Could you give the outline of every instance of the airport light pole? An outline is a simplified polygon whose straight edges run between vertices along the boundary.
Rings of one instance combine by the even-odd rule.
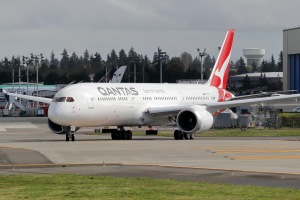
[[[202,59],[205,55],[206,57],[206,47],[203,52],[202,51],[201,53],[199,48],[197,48],[198,54],[199,52],[200,62],[200,66],[201,80],[201,84],[203,84],[203,66]]]
[[[20,69],[21,65],[19,64],[22,64],[18,61],[20,60],[15,59],[15,62],[18,67],[18,71],[19,73],[18,77],[19,81],[19,93],[21,92],[21,88],[20,90],[21,86],[21,67]]]
[[[27,81],[26,79],[27,83],[27,91],[26,95],[28,95],[29,91],[29,66],[28,65],[32,63],[32,60],[27,57],[23,56],[22,59],[24,67],[26,63],[26,71]]]
[[[154,58],[155,57],[154,63],[157,62],[158,62],[158,63],[160,66],[160,83],[162,83],[162,62],[166,57],[166,52],[162,52],[162,50],[158,45],[158,50],[159,51],[155,52],[154,56],[155,54]]]
[[[142,80],[144,84],[144,66],[145,62],[144,64],[145,61],[143,60],[143,56],[141,56],[142,68],[143,72],[142,73]]]
[[[39,96],[38,83],[39,85],[38,81],[38,77],[39,63],[41,61],[43,61],[43,54],[41,53],[38,55],[33,55],[31,52],[31,60],[34,61],[36,69],[36,74],[37,90],[37,97]],[[39,105],[39,102],[37,102],[37,109]]]
[[[9,64],[12,68],[12,78],[13,90],[14,92],[14,66],[12,62],[10,61],[8,62]]]
[[[134,83],[136,83],[136,64],[138,61],[138,57],[136,56],[132,57],[131,58],[130,64],[131,63],[135,64],[134,65]]]

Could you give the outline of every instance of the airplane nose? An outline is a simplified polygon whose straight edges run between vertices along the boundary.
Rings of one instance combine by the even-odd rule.
[[[61,106],[56,104],[57,105],[51,104],[50,103],[48,110],[48,118],[52,121],[58,124],[61,124],[63,120],[63,114]]]

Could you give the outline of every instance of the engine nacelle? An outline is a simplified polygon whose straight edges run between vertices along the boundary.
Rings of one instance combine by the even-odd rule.
[[[71,127],[69,126],[63,126],[55,123],[48,118],[48,126],[51,131],[56,134],[67,134],[70,130]],[[71,132],[75,132],[80,129],[77,127],[76,126],[75,131],[71,131]]]
[[[206,108],[207,107],[195,105],[184,110],[180,111],[178,115],[177,116],[177,125],[181,131],[188,133],[192,133],[204,131],[210,129],[213,124],[213,118],[212,114],[207,111]]]

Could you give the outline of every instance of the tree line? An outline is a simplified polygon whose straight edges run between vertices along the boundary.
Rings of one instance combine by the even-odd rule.
[[[127,65],[127,69],[123,77],[122,82],[133,82],[134,78],[133,74],[134,64],[136,67],[136,82],[155,83],[160,82],[160,67],[159,63],[153,61],[157,60],[154,54],[151,60],[147,55],[138,54],[132,46],[127,54],[123,48],[117,53],[114,49],[103,59],[99,52],[91,53],[86,49],[80,56],[75,53],[69,54],[65,48],[61,54],[60,58],[52,51],[49,59],[47,58],[38,60],[39,68],[39,82],[46,84],[67,84],[74,81],[77,82],[98,82],[104,76],[107,70],[114,69],[120,66]],[[194,58],[188,52],[183,52],[180,56],[171,58],[167,55],[161,60],[162,64],[163,82],[174,83],[180,79],[200,79],[200,73],[201,63],[198,55]],[[13,56],[10,60],[6,56],[0,63],[0,83],[19,82],[19,77],[17,69],[20,68],[21,72],[21,81],[26,82],[27,78],[26,73],[26,66],[29,70],[29,82],[36,82],[36,69],[37,63],[32,59],[24,57],[17,57]],[[254,62],[250,67],[246,65],[242,56],[235,62],[231,61],[230,75],[234,75],[255,72],[278,71],[282,71],[282,50],[276,63],[273,54],[270,60],[263,60],[260,67],[256,66]],[[217,59],[207,53],[203,58],[203,65],[204,79],[208,78]],[[15,68],[14,78],[12,74],[12,68]]]

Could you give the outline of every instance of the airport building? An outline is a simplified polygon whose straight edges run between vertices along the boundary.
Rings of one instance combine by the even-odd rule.
[[[296,90],[300,93],[300,27],[296,27],[298,28],[292,28],[283,30],[283,90]]]
[[[283,73],[281,72],[257,72],[253,73],[249,73],[237,75],[229,77],[229,80],[228,85],[231,87],[239,88],[242,87],[243,83],[243,79],[244,80],[246,76],[248,76],[252,84],[259,84],[259,80],[263,77],[267,77],[266,78],[269,84],[275,84],[279,82],[283,81]]]

